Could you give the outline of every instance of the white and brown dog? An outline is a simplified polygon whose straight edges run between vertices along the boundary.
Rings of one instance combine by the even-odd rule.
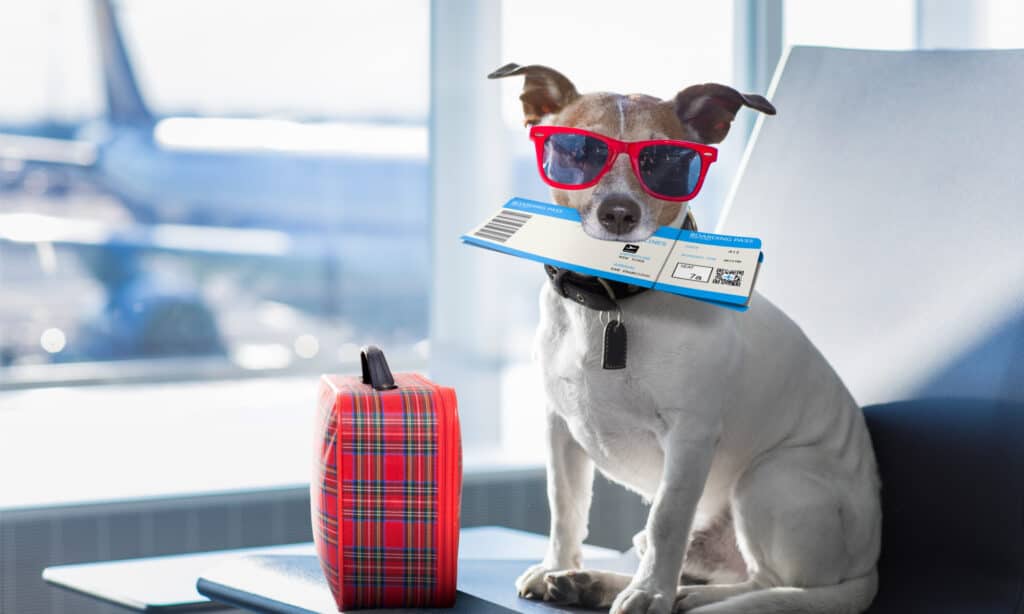
[[[860,409],[833,369],[795,323],[762,296],[754,295],[745,314],[661,292],[640,293],[618,302],[629,330],[628,367],[618,370],[602,369],[602,313],[576,303],[545,284],[540,297],[541,317],[534,350],[543,374],[547,404],[548,494],[551,514],[550,547],[544,560],[523,573],[515,584],[523,597],[612,609],[613,613],[688,611],[698,614],[751,612],[855,613],[867,609],[876,592],[881,523],[879,481],[869,435]],[[716,84],[692,85],[667,102],[647,95],[580,94],[566,77],[548,67],[508,64],[489,77],[525,76],[522,103],[527,124],[573,127],[627,142],[667,139],[709,144],[721,142],[740,107],[775,113],[769,101]],[[663,225],[695,225],[685,202],[658,199],[640,184],[640,169],[621,154],[596,184],[584,189],[553,189],[554,202],[578,210],[585,230],[601,240],[640,241]],[[586,535],[594,467],[652,502],[645,528],[633,539],[642,560],[634,576],[582,568],[581,545]]]

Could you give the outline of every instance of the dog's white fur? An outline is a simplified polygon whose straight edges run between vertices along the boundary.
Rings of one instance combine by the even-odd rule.
[[[544,561],[526,571],[516,582],[522,596],[611,608],[613,613],[691,611],[695,614],[755,612],[857,613],[867,608],[876,591],[881,522],[878,478],[871,443],[861,411],[836,373],[795,323],[756,292],[744,313],[660,292],[647,292],[620,302],[628,334],[628,367],[623,370],[602,370],[602,315],[559,296],[547,283],[540,297],[541,318],[535,345],[547,400],[548,492],[551,514],[550,546]],[[636,539],[642,561],[633,577],[594,570],[582,571],[581,546],[586,535],[594,466],[608,477],[638,492],[652,503],[646,526]],[[645,199],[623,158],[595,190],[555,195],[558,202],[591,197],[612,186]],[[620,98],[621,134],[658,132],[658,126],[632,126]],[[680,585],[681,571],[711,580],[711,585]],[[578,203],[585,224],[596,208]],[[637,115],[633,124],[653,121]]]
[[[604,585],[599,605],[619,589],[612,610],[626,612],[668,611],[679,591],[679,610],[733,595],[738,596],[693,612],[860,612],[868,606],[875,592],[880,523],[877,475],[869,438],[860,409],[827,362],[795,324],[765,298],[755,294],[749,311],[742,313],[653,291],[622,302],[629,339],[629,369],[614,372],[601,369],[602,326],[597,313],[561,297],[546,284],[541,295],[541,321],[535,341],[548,403],[549,494],[552,516],[551,546],[544,563],[526,572],[519,582],[524,591],[544,597],[558,582],[548,572],[581,568],[580,547],[586,533],[593,464],[608,477],[637,491],[653,503],[645,530],[646,548],[637,574],[623,587],[625,578],[595,572],[581,579]],[[730,585],[677,587],[690,532],[710,527],[729,513],[746,570],[707,568],[701,560],[687,561],[696,573],[733,581]],[[727,542],[731,534],[713,536]]]

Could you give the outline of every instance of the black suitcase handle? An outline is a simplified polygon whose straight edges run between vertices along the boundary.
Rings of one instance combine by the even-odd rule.
[[[373,389],[380,391],[393,389],[397,387],[383,352],[378,346],[368,345],[362,348],[360,353],[362,373],[362,383],[371,385]]]

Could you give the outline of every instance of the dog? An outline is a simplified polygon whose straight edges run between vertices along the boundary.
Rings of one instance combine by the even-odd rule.
[[[765,298],[755,293],[745,313],[662,292],[646,291],[618,300],[622,321],[630,330],[626,369],[602,369],[602,313],[569,299],[546,282],[540,296],[541,315],[534,350],[543,378],[546,402],[547,484],[551,521],[546,558],[520,575],[515,586],[522,597],[610,610],[614,614],[689,612],[694,614],[795,612],[820,614],[864,611],[876,594],[881,525],[880,484],[870,438],[860,408],[836,373],[797,325]],[[574,127],[624,142],[670,139],[709,145],[723,141],[737,112],[744,106],[771,115],[776,111],[766,99],[717,84],[692,85],[667,101],[646,95],[580,94],[569,79],[549,67],[508,64],[491,73],[490,78],[525,77],[521,100],[527,125]],[[552,189],[554,203],[578,210],[584,231],[600,239],[638,242],[664,224],[696,229],[696,221],[687,203],[653,196],[626,154],[621,154],[595,185],[582,189]],[[651,504],[645,527],[633,540],[641,561],[633,576],[583,568],[581,549],[587,530],[594,468],[639,494]]]

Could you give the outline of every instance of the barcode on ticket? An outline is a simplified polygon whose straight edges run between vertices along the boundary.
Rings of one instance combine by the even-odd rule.
[[[715,284],[738,287],[742,284],[743,270],[738,270],[717,268],[715,272],[715,276],[712,283]]]
[[[502,243],[506,241],[526,223],[533,216],[520,212],[507,210],[503,210],[482,227],[474,233],[474,235],[489,240]]]

